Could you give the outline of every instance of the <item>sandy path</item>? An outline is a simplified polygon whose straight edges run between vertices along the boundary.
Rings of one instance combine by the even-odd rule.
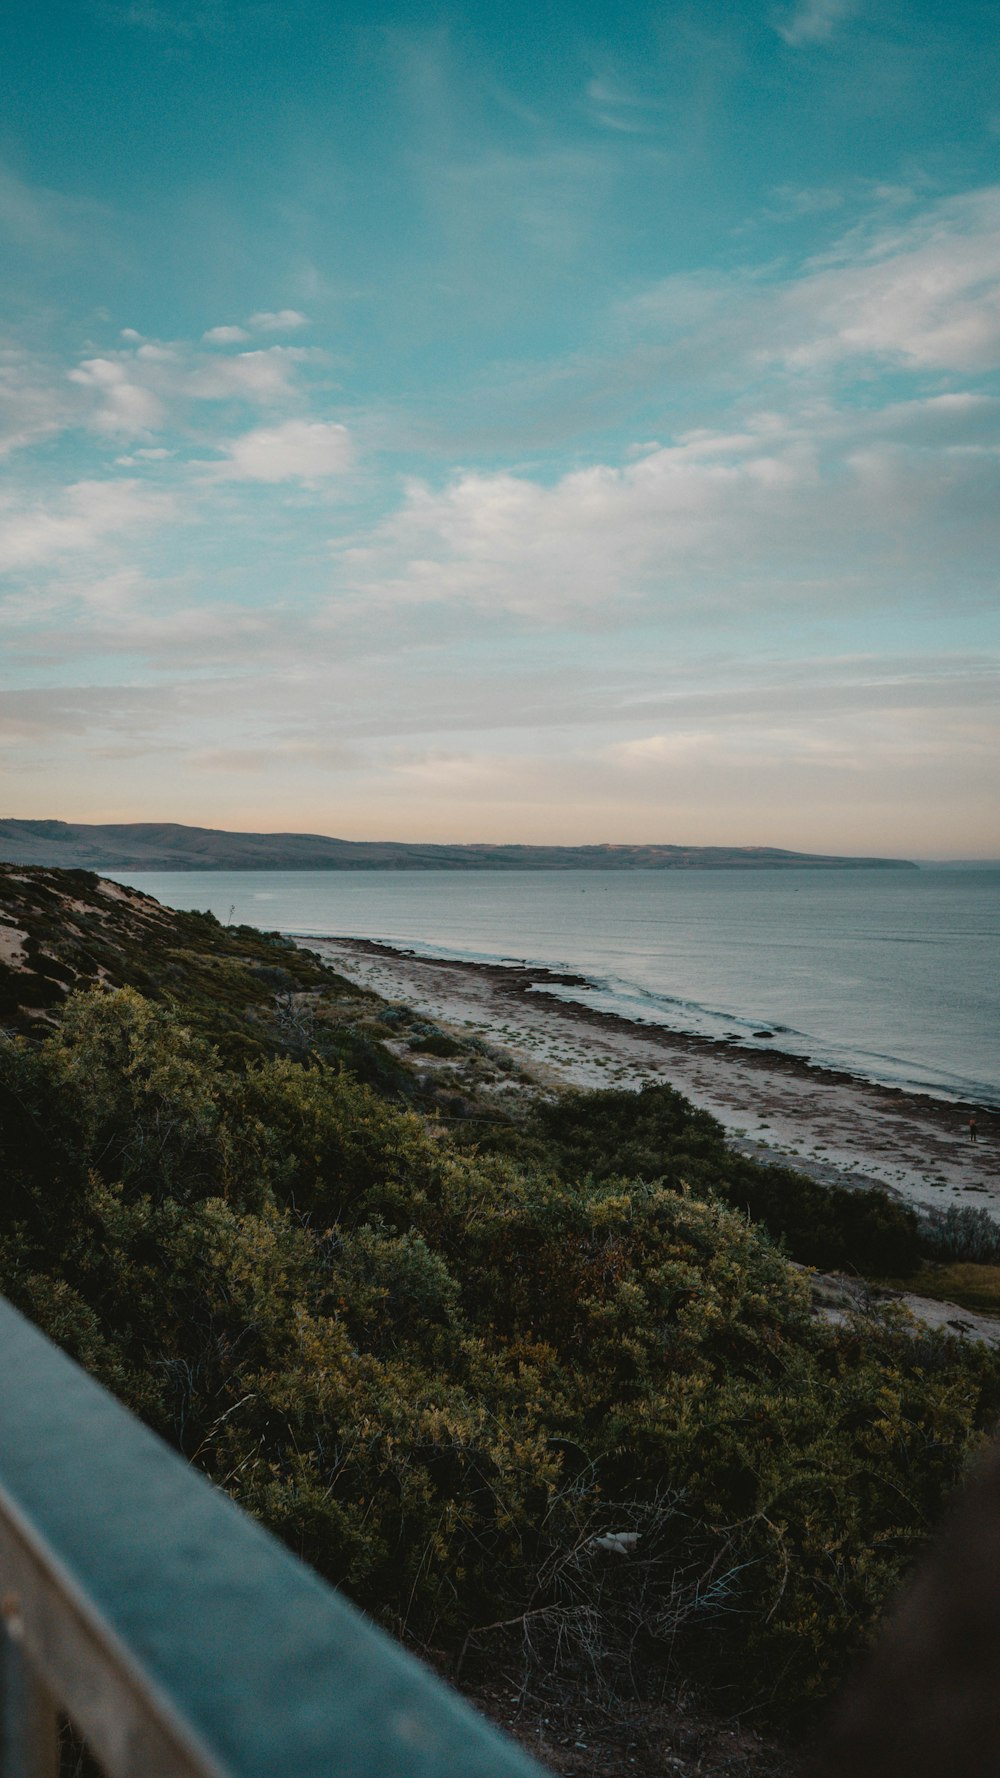
[[[979,1144],[969,1143],[966,1127],[970,1107],[869,1083],[774,1052],[682,1035],[591,1010],[543,991],[561,980],[545,971],[423,958],[357,938],[310,938],[303,941],[347,977],[391,1000],[402,1001],[461,1035],[479,1035],[506,1050],[543,1083],[594,1087],[665,1081],[720,1118],[734,1145],[757,1158],[783,1161],[824,1180],[882,1184],[914,1203],[981,1205],[1000,1217],[1000,1184],[996,1166],[1000,1118],[979,1111]]]

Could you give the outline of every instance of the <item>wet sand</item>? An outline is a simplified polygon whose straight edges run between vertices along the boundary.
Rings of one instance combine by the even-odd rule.
[[[720,1119],[733,1146],[757,1159],[783,1162],[829,1183],[879,1184],[915,1204],[982,1206],[1000,1217],[1000,1181],[996,1164],[1000,1117],[974,1106],[883,1086],[767,1048],[683,1034],[633,1021],[558,997],[586,984],[584,978],[534,968],[432,959],[361,938],[300,938],[346,977],[392,1001],[401,1001],[460,1036],[479,1036],[509,1053],[543,1085],[597,1087],[668,1083]],[[970,1143],[966,1123],[973,1109],[978,1113],[979,1142]]]

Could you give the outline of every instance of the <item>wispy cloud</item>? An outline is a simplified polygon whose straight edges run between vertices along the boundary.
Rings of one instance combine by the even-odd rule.
[[[497,291],[524,285],[524,254],[540,269],[562,263],[578,251],[595,226],[601,202],[613,180],[612,170],[600,151],[561,146],[528,153],[513,153],[499,149],[452,158],[443,166],[429,163],[423,199],[445,234],[450,256],[447,278],[477,284],[480,304],[493,294],[482,278],[483,256],[494,271],[492,282]]]
[[[226,345],[245,342],[251,337],[246,329],[237,325],[219,325],[206,330],[202,337],[205,342],[214,345]]]
[[[681,337],[688,362],[725,364],[744,377],[749,364],[771,362],[799,371],[870,359],[884,366],[977,373],[1000,365],[1000,187],[993,186],[930,204],[887,224],[880,205],[824,254],[783,275],[750,269],[714,278],[684,276],[670,279],[631,300],[621,313],[625,324],[668,339]]]
[[[773,188],[765,215],[769,221],[789,221],[826,214],[841,209],[845,202],[845,193],[837,187],[800,187],[793,184],[783,184]]]
[[[66,389],[64,380],[57,368],[14,343],[0,345],[0,458],[27,447],[56,434],[72,422],[79,404]]]
[[[0,167],[0,231],[16,242],[31,247],[43,247],[47,252],[66,248],[69,236],[64,225],[64,205],[57,194],[28,185],[6,167]]]
[[[276,311],[259,311],[250,316],[247,323],[248,327],[263,332],[283,332],[294,331],[308,325],[308,317],[299,311],[289,308]]]
[[[827,42],[834,34],[837,28],[856,12],[856,0],[803,0],[790,13],[776,16],[773,27],[786,43],[793,47]]]
[[[59,193],[25,181],[10,168],[0,165],[0,234],[21,246],[49,253],[66,251],[74,239],[74,224],[91,206],[73,202]]]
[[[594,121],[605,128],[627,134],[642,134],[662,123],[663,100],[640,93],[616,76],[604,74],[593,78],[588,82],[585,95],[588,108]]]
[[[190,755],[188,763],[194,770],[227,773],[265,775],[286,782],[288,773],[305,766],[324,772],[356,767],[363,759],[358,749],[345,743],[325,742],[307,739],[284,739],[276,737],[268,747],[238,746],[217,747],[196,751]]]
[[[310,354],[306,349],[281,346],[256,349],[224,357],[214,357],[200,365],[187,369],[176,385],[180,392],[204,400],[224,400],[234,397],[267,404],[284,400],[291,396],[298,367],[308,361]]]
[[[198,0],[197,4],[188,0],[169,0],[169,4],[159,5],[152,0],[128,0],[124,4],[117,0],[105,0],[100,9],[106,17],[120,25],[159,37],[187,42],[218,35],[226,26],[226,16],[220,0]]]
[[[783,354],[790,363],[811,363],[822,359],[871,355],[910,362],[921,367],[972,371],[990,369],[1000,364],[1000,186],[957,199],[945,200],[908,225],[885,231],[866,242],[847,242],[832,264],[808,273],[786,292],[782,314],[801,338]]]
[[[165,522],[176,510],[172,496],[131,479],[107,481],[81,481],[71,485],[53,501],[30,505],[8,495],[0,506],[0,567],[9,570],[31,568],[67,556],[77,557],[102,547],[111,539],[148,530]]]

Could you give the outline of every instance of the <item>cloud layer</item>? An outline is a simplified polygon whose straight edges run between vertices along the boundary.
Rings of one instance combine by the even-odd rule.
[[[334,323],[311,323],[318,278],[217,309],[169,339],[93,317],[71,340],[13,326],[0,353],[1,443],[10,472],[0,503],[0,628],[5,666],[0,748],[22,777],[22,810],[164,817],[414,837],[728,840],[856,850],[998,851],[990,761],[997,743],[995,654],[990,652],[1000,495],[1000,188],[925,194],[914,187],[772,187],[729,259],[609,289],[583,345],[529,341],[519,355],[482,355],[450,382],[464,342],[449,338],[439,385],[359,383]],[[583,255],[592,149],[456,157],[435,198],[445,283],[476,215],[492,230],[507,203],[526,254]],[[581,89],[595,130],[642,140],[666,126],[652,100],[604,72]],[[836,0],[809,0],[770,18],[778,54],[825,54],[853,18]],[[57,201],[0,187],[11,227],[50,247],[66,218]],[[759,216],[769,229],[811,227],[809,249],[757,252]]]

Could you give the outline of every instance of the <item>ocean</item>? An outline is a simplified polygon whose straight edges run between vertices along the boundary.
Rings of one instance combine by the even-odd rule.
[[[481,961],[539,964],[584,975],[589,987],[557,990],[562,996],[648,1023],[782,1050],[877,1081],[1000,1107],[1000,868],[912,871],[397,872],[236,872],[112,873],[174,908],[211,910],[218,918],[296,935],[367,937],[423,954]]]

